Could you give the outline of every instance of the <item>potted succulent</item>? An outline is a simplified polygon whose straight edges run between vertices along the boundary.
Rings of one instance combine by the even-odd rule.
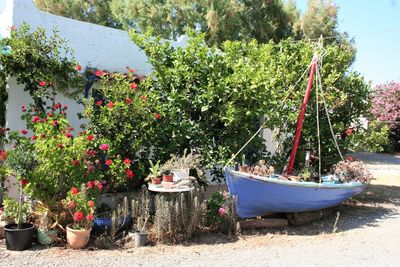
[[[10,169],[19,181],[19,200],[16,206],[15,202],[9,201],[5,207],[6,216],[13,221],[5,226],[6,247],[10,250],[24,250],[29,248],[32,243],[32,238],[36,227],[31,223],[27,223],[31,211],[30,206],[24,202],[25,198],[23,194],[23,187],[29,183],[29,176],[31,172],[37,165],[36,157],[30,145],[26,139],[21,139],[21,142],[16,144],[14,149],[8,153],[7,159],[5,161],[6,166]]]
[[[160,169],[160,161],[157,161],[155,165],[150,159],[149,161],[150,165],[149,172],[150,170],[150,174],[146,177],[145,181],[151,181],[152,184],[160,184],[161,182],[161,177],[162,177]]]
[[[150,212],[149,208],[151,205],[150,197],[148,191],[143,188],[140,192],[138,199],[133,199],[131,205],[132,209],[131,210],[131,215],[133,224],[132,225],[132,229],[136,232],[134,233],[135,241],[135,246],[140,247],[145,246],[148,240],[147,224],[150,218]]]
[[[87,190],[85,184],[82,184],[81,189],[74,187],[68,192],[66,200],[64,201],[64,205],[69,209],[70,213],[73,218],[73,223],[66,226],[67,236],[67,241],[72,249],[80,249],[87,245],[90,237],[90,233],[92,229],[92,222],[94,218],[95,204],[94,199],[88,197]]]

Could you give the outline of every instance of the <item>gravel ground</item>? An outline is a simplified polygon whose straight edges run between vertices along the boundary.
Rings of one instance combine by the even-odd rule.
[[[0,240],[0,266],[178,266],[211,266],[215,264],[222,266],[399,266],[400,258],[398,251],[400,247],[400,233],[398,229],[400,225],[400,172],[394,172],[388,176],[377,176],[377,178],[365,193],[337,207],[332,216],[300,227],[289,227],[285,230],[275,231],[268,230],[263,231],[242,233],[238,238],[230,239],[223,235],[203,234],[198,235],[189,243],[173,246],[159,245],[137,249],[131,248],[104,250],[93,250],[88,249],[75,251],[61,247],[55,247],[48,249],[38,246],[23,252],[13,252],[5,250],[4,240]]]

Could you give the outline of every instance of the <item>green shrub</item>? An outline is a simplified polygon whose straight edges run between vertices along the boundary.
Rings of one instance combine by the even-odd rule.
[[[383,124],[378,121],[373,121],[369,124],[367,129],[357,129],[357,131],[346,138],[347,148],[354,151],[377,152],[381,152],[385,150],[389,143],[388,135],[389,133],[389,125]]]

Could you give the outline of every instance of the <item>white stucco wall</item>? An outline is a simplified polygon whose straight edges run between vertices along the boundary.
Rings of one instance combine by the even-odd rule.
[[[133,44],[127,32],[115,29],[62,17],[51,14],[38,10],[34,4],[33,0],[0,0],[0,33],[4,36],[9,36],[11,26],[19,27],[24,22],[29,24],[33,30],[39,27],[45,28],[49,35],[55,26],[58,29],[61,36],[67,40],[70,48],[74,49],[76,60],[84,67],[89,66],[110,71],[125,72],[127,66],[136,69],[138,75],[145,75],[149,74],[151,70],[151,66],[147,61],[145,54],[140,48]],[[20,119],[21,113],[21,105],[28,104],[31,98],[24,92],[22,85],[17,85],[15,80],[11,78],[8,83],[9,89],[9,99],[7,109],[7,127],[14,130],[19,130],[25,128],[25,123]],[[75,114],[83,109],[73,101],[62,96],[58,96],[56,100],[69,106],[69,110],[68,115],[73,127],[78,128],[82,123]],[[175,46],[184,46],[186,42],[183,40],[180,42],[170,42]]]

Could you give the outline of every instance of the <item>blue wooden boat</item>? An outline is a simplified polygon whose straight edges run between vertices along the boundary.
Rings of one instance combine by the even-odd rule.
[[[289,213],[311,211],[335,206],[355,195],[360,193],[366,189],[367,185],[360,182],[341,183],[327,182],[318,183],[312,182],[297,182],[293,181],[279,180],[277,175],[273,175],[268,177],[256,176],[226,168],[225,173],[230,194],[236,196],[236,212],[240,218],[250,218],[276,212]]]

